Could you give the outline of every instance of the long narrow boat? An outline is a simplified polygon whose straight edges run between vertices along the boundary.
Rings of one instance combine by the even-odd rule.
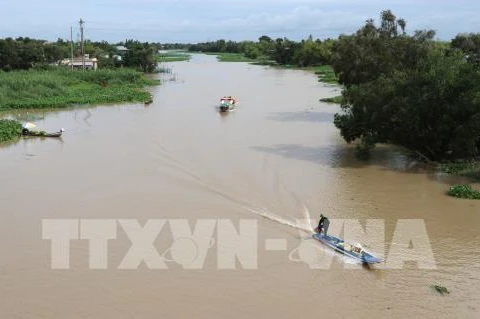
[[[325,235],[320,233],[316,233],[311,236],[319,241],[333,249],[343,254],[367,264],[373,264],[382,262],[383,260],[371,254],[364,250],[361,246],[357,245],[353,245],[348,243],[341,239],[330,235],[325,236]]]
[[[21,133],[23,136],[42,137],[61,137],[62,133],[62,131],[52,133],[48,133],[41,131],[25,131]]]

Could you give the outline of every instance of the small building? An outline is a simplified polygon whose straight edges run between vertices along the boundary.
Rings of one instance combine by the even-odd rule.
[[[116,46],[117,52],[117,54],[112,56],[114,57],[113,58],[118,61],[122,61],[124,57],[128,51],[128,50],[129,49],[124,46]]]
[[[88,69],[97,70],[98,66],[98,60],[95,58],[91,58],[90,59],[89,54],[85,54],[84,59],[81,58],[83,57],[76,57],[72,59],[74,60],[68,59],[64,59],[58,64],[63,65],[72,66],[77,69],[82,69],[85,62],[85,69]]]
[[[127,52],[128,50],[129,49],[124,46],[118,46],[116,47],[117,51],[117,54],[123,57]]]

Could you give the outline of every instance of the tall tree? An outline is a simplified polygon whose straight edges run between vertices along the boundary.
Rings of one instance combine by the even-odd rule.
[[[432,160],[449,160],[479,156],[480,135],[480,74],[475,66],[466,60],[464,53],[449,50],[433,42],[434,32],[430,30],[416,31],[412,37],[404,33],[404,21],[395,17],[389,10],[381,13],[381,23],[377,27],[371,19],[353,35],[340,37],[334,47],[334,68],[344,86],[343,95],[342,112],[336,114],[334,122],[347,142],[360,140],[359,153],[364,155],[377,143],[392,143],[406,147]],[[467,43],[462,39],[457,39],[459,43]],[[397,25],[403,30],[400,34],[397,29]]]

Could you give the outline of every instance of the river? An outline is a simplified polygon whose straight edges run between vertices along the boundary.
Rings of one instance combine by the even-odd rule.
[[[338,106],[319,102],[319,98],[337,95],[340,89],[319,83],[315,75],[306,71],[278,69],[241,63],[218,63],[214,56],[194,55],[191,61],[170,63],[172,73],[162,75],[163,85],[151,88],[153,104],[128,104],[38,112],[37,126],[45,131],[66,128],[62,139],[23,139],[16,143],[0,147],[0,317],[8,318],[256,318],[329,317],[333,318],[370,317],[477,318],[480,307],[480,202],[454,199],[445,195],[449,180],[444,176],[425,171],[393,147],[378,146],[369,162],[356,161],[352,147],[345,144],[332,122]],[[316,220],[321,211],[331,219],[331,233],[344,220],[376,223],[369,235],[384,234],[386,250],[373,249],[364,238],[357,239],[385,259],[394,246],[391,242],[401,223],[408,221],[429,236],[410,243],[433,253],[433,266],[409,261],[396,268],[381,264],[369,267],[358,265],[327,250],[309,237],[312,228],[305,218]],[[70,240],[68,269],[52,269],[52,241],[46,239],[45,223],[58,219],[78,222],[82,226],[84,221],[105,221],[116,228],[115,239],[108,240],[107,269],[89,269],[90,252],[88,240]],[[152,246],[166,258],[165,265],[144,264],[129,270],[119,267],[130,248],[129,230],[123,226],[126,219],[143,225],[147,220],[166,222],[158,236]],[[213,240],[199,269],[187,269],[179,263],[187,250],[200,248],[190,241],[173,240],[175,221],[185,220],[191,225],[214,225]],[[222,114],[216,108],[222,95],[235,95],[240,103],[236,111]],[[442,296],[431,288],[435,283],[447,287],[451,294]],[[224,232],[230,228],[236,232],[232,238]],[[236,263],[228,251],[238,252]]]

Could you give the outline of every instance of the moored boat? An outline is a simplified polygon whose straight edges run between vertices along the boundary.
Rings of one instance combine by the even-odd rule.
[[[382,259],[375,256],[366,251],[358,244],[354,245],[350,244],[339,238],[329,235],[325,235],[321,233],[316,233],[311,236],[324,244],[337,251],[352,258],[365,263],[370,264],[379,263],[383,261]]]
[[[25,130],[25,128],[22,132],[23,137],[24,136],[39,137],[61,137],[62,133],[63,133],[63,129],[57,132],[48,133],[43,131],[37,131]]]

